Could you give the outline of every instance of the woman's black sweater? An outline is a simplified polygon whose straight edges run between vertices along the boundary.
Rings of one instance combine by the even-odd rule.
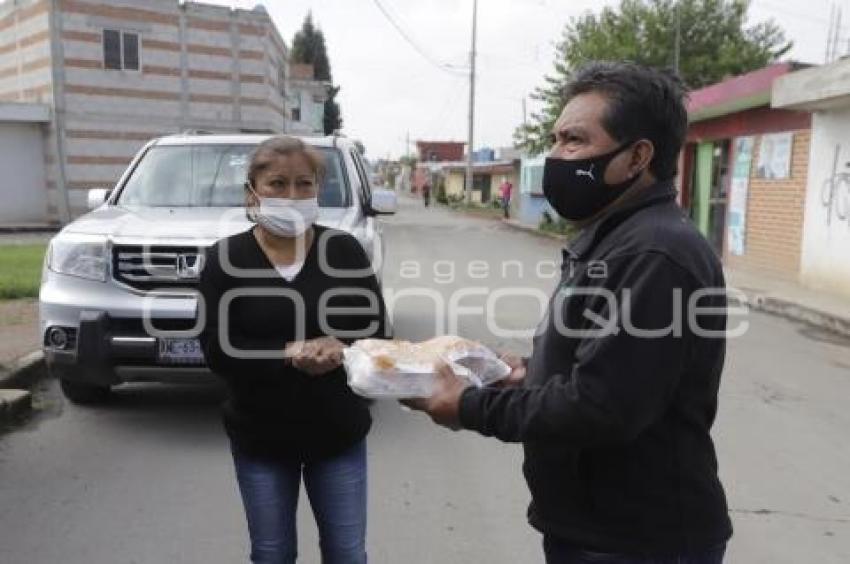
[[[371,419],[367,404],[347,387],[345,370],[340,367],[324,375],[312,376],[298,370],[281,357],[287,342],[333,335],[347,344],[359,338],[388,337],[386,312],[379,286],[363,249],[354,236],[316,225],[314,240],[299,274],[290,283],[281,277],[260,247],[251,230],[220,240],[210,250],[199,284],[206,315],[201,341],[208,366],[226,382],[229,393],[224,406],[225,427],[235,447],[243,451],[265,456],[307,459],[333,455],[363,439],[370,429]],[[260,358],[238,358],[252,353]]]

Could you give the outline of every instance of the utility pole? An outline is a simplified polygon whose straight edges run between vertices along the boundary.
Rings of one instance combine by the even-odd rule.
[[[476,46],[477,24],[477,0],[473,0],[472,42],[470,72],[469,122],[468,127],[468,144],[466,172],[465,195],[465,202],[470,205],[473,180],[473,160],[474,138],[474,118],[475,96],[476,64]]]
[[[678,75],[680,64],[681,23],[680,14],[680,2],[677,0],[675,7],[675,33],[674,56],[673,67]]]
[[[523,123],[524,127],[527,127],[527,112],[526,99],[525,95],[522,99],[522,105]]]
[[[834,2],[831,6],[829,25],[827,36],[827,43],[824,63],[827,64],[830,62],[832,48],[833,34],[833,28],[835,21],[835,5]]]
[[[839,46],[838,46],[842,15],[842,9],[839,5],[836,10],[836,16],[834,34],[834,38],[832,42],[832,47],[830,61],[831,62],[838,58],[838,52]]]
[[[402,165],[402,170],[404,170],[404,167],[409,167],[410,171],[406,188],[409,193],[413,193],[413,176],[415,171],[415,167],[410,166],[410,134],[409,129],[406,133],[405,157],[403,167]]]

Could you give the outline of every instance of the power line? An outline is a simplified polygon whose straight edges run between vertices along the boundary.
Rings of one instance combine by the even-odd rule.
[[[413,39],[399,24],[382,4],[379,0],[372,0],[376,6],[383,15],[405,40],[413,48],[424,58],[433,65],[443,71],[455,75],[461,75],[460,71],[464,68],[441,62],[435,59],[413,40]]]
[[[832,27],[832,24],[829,19],[824,18],[792,10],[786,9],[783,5],[774,3],[767,0],[757,0],[752,3],[759,6],[764,11],[770,11],[781,14],[810,21],[810,22],[819,24],[825,27]],[[841,27],[846,29],[848,26],[842,25]]]

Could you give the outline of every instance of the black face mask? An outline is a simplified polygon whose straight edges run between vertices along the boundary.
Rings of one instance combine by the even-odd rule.
[[[543,179],[543,191],[548,201],[555,211],[567,220],[576,221],[590,218],[620,197],[637,181],[637,175],[621,183],[611,185],[604,182],[604,178],[607,167],[614,158],[629,147],[633,143],[629,142],[622,145],[610,152],[592,158],[567,160],[548,157],[545,161]]]

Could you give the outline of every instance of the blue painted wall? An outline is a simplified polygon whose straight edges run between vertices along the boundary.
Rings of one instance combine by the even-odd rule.
[[[545,161],[545,155],[536,157],[523,157],[521,161],[519,195],[519,205],[515,215],[521,223],[532,226],[537,227],[541,218],[542,212],[547,209],[552,213],[547,201],[543,196],[542,185],[543,168]]]

